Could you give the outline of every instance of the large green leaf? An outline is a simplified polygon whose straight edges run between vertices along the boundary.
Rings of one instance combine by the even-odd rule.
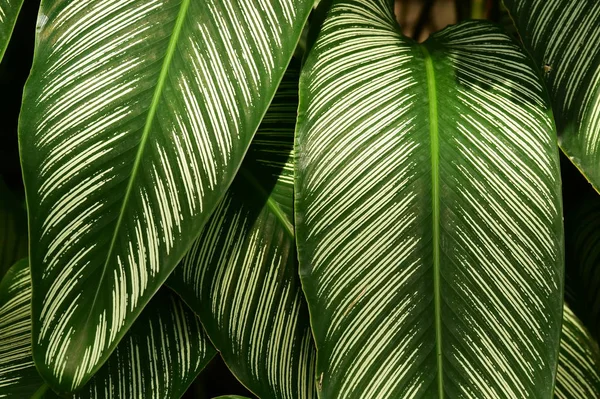
[[[27,217],[24,205],[17,200],[1,178],[0,179],[0,280],[11,266],[19,260],[27,256],[28,246]]]
[[[29,212],[33,293],[33,330],[34,358],[42,375],[58,391],[70,391],[81,387],[105,361],[138,314],[187,251],[230,184],[291,57],[312,3],[308,0],[77,0],[43,0],[39,17],[36,52],[32,72],[25,89],[20,125],[20,148]]]
[[[216,352],[209,342],[198,319],[177,296],[164,287],[150,302],[103,367],[93,377],[73,398],[90,398],[99,399],[120,398],[179,398],[187,388]],[[24,260],[14,265],[0,285],[0,397],[29,398],[35,393],[40,394],[49,390],[39,375],[33,363],[31,347],[31,283],[28,261]]]
[[[555,397],[559,399],[587,399],[600,397],[600,351],[597,343],[591,336],[582,323],[565,303],[558,366],[555,388]]]
[[[566,248],[566,285],[570,295],[570,303],[573,310],[596,338],[600,340],[600,198],[595,194],[593,197],[585,197],[577,204],[578,208],[565,215]]]
[[[596,0],[503,0],[514,20],[523,42],[535,60],[537,70],[544,75],[551,98],[559,136],[559,142],[563,150],[594,186],[598,191],[600,187],[600,2]]]
[[[298,69],[293,63],[286,75],[259,129],[238,176],[190,251],[168,282],[200,316],[210,338],[236,377],[260,398],[316,398],[314,379],[314,352],[307,311],[298,278],[293,225],[293,166],[291,156],[297,107]]]
[[[343,0],[334,2],[302,73],[296,145],[296,230],[302,283],[308,302],[317,349],[317,376],[322,398],[492,398],[550,398],[556,371],[562,314],[563,260],[562,209],[556,135],[545,93],[527,55],[499,27],[483,22],[469,22],[445,29],[420,45],[400,34],[389,0]]]
[[[11,36],[20,10],[24,0],[0,0],[0,61],[1,61],[8,45]]]

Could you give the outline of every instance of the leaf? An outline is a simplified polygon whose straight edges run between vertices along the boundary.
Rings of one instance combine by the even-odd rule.
[[[11,266],[19,260],[27,256],[28,246],[27,217],[25,209],[14,197],[2,179],[0,177],[0,280]]]
[[[600,187],[600,99],[600,3],[596,0],[505,0],[504,3],[511,13],[523,42],[535,60],[538,71],[544,76],[551,98],[559,136],[559,144],[563,150],[598,191]]]
[[[31,338],[31,315],[30,310],[31,290],[28,260],[24,259],[16,263],[6,274],[0,283],[0,399],[5,397],[19,399],[31,397],[44,383],[42,379],[37,372],[32,359]]]
[[[0,0],[0,61],[1,61],[8,45],[11,36],[20,10],[24,0]]]
[[[555,390],[555,397],[559,399],[584,399],[600,397],[600,351],[597,343],[569,307],[565,303],[558,366]]]
[[[164,287],[153,298],[113,353],[107,362],[73,398],[179,398],[216,353],[204,333],[199,320],[176,295]],[[31,348],[31,283],[27,259],[16,264],[9,272],[0,285],[0,397],[8,396],[21,399],[31,397],[53,397],[52,393],[37,372],[33,362]],[[37,392],[40,396],[31,396]]]
[[[110,0],[96,1],[42,0],[34,64],[26,89],[20,124],[21,157],[29,207],[33,292],[33,328],[34,358],[41,374],[59,392],[77,390],[103,364],[133,321],[187,251],[230,184],[289,61],[312,4],[309,0],[246,1],[220,0]]]
[[[200,317],[211,340],[233,373],[248,389],[261,398],[307,398],[316,397],[314,382],[314,348],[310,331],[308,314],[298,278],[293,227],[293,166],[291,156],[297,106],[298,68],[295,62],[288,71],[259,129],[238,176],[190,251],[168,281],[170,285]]]
[[[559,167],[555,132],[542,85],[524,51],[495,25],[472,21],[447,28],[419,44],[401,35],[390,2],[383,0],[335,0],[301,75],[299,117],[296,138],[296,230],[302,284],[309,307],[317,349],[317,377],[321,398],[512,398],[551,397],[558,355],[562,313],[563,241]]]
[[[600,339],[600,199],[595,195],[591,197],[584,197],[575,206],[575,210],[565,215],[566,250],[566,281],[567,291],[570,291],[570,303],[573,310],[596,339]]]

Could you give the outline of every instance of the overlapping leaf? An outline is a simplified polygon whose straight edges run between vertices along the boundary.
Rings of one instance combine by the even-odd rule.
[[[26,212],[24,204],[20,204],[10,191],[2,179],[0,177],[0,280],[11,266],[19,260],[27,256],[28,247],[27,218]]]
[[[600,190],[600,2],[596,0],[503,0],[510,11],[523,42],[537,63],[536,67],[545,78],[551,98],[559,136],[560,145],[575,165],[579,167],[596,189]]]
[[[20,10],[24,0],[0,0],[0,61],[1,61],[8,45],[11,36]]]
[[[27,259],[20,261],[10,268],[0,283],[0,398],[9,398],[22,399],[31,397],[44,383],[42,379],[38,374],[33,363],[31,341],[31,315],[30,311],[31,295],[31,283]]]
[[[563,319],[557,376],[555,386],[555,397],[559,399],[587,399],[600,397],[600,351],[597,343],[571,309],[565,303]]]
[[[79,389],[105,361],[138,314],[184,255],[230,184],[291,57],[312,3],[308,0],[136,0],[70,1],[42,0],[34,64],[26,89],[20,124],[21,156],[29,208],[33,291],[33,338],[35,362],[46,380],[59,392]]]
[[[296,144],[296,228],[302,284],[308,301],[317,348],[317,378],[322,398],[451,398],[466,397],[547,398],[552,395],[559,345],[562,312],[563,242],[558,155],[549,102],[529,57],[498,27],[482,22],[470,22],[445,29],[420,45],[400,35],[389,0],[339,0],[335,1],[303,70]]]
[[[236,377],[260,398],[316,398],[314,379],[314,351],[306,307],[298,279],[293,224],[293,180],[292,149],[297,106],[298,69],[295,63],[288,71],[257,133],[237,178],[188,254],[168,282],[200,316],[209,336]]]
[[[179,398],[187,388],[216,352],[207,339],[199,320],[175,294],[164,287],[150,302],[106,363],[83,389],[72,397],[81,399],[138,398]],[[34,366],[31,348],[31,282],[28,263],[25,259],[12,267],[0,286],[0,396],[23,399],[31,397],[35,393],[51,393]]]

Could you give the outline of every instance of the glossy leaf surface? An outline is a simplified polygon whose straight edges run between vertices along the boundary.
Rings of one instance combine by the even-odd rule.
[[[600,3],[596,0],[505,0],[504,2],[511,14],[523,42],[537,63],[536,68],[544,76],[551,98],[559,136],[559,142],[563,150],[594,186],[596,190],[600,190]]]
[[[314,379],[314,352],[307,311],[298,278],[293,225],[293,179],[292,148],[298,98],[298,67],[294,64],[288,71],[258,131],[237,177],[190,251],[169,280],[169,285],[199,314],[209,336],[236,377],[250,390],[260,398],[316,398]]]
[[[21,259],[27,256],[28,246],[27,217],[24,204],[20,204],[0,177],[0,280],[12,265]]]
[[[557,377],[555,385],[555,397],[559,399],[584,399],[600,397],[600,351],[597,343],[571,309],[566,304],[564,308],[563,320]]]
[[[489,398],[551,397],[559,347],[562,312],[563,262],[562,210],[556,135],[543,87],[527,55],[496,26],[482,22],[469,22],[442,30],[421,45],[401,36],[390,2],[383,0],[335,0],[301,76],[299,117],[296,142],[296,228],[302,284],[307,297],[317,349],[317,379],[322,398]]]
[[[20,10],[24,0],[0,0],[0,61],[1,61],[8,45],[11,36]]]
[[[36,54],[31,75],[26,87],[20,123],[20,148],[29,208],[33,291],[33,328],[34,358],[41,373],[54,389],[61,392],[79,389],[104,362],[146,304],[187,251],[230,184],[291,57],[312,4],[309,0],[167,0],[97,1],[43,0],[39,17]]]
[[[163,288],[153,298],[105,364],[93,377],[87,385],[72,397],[81,399],[138,398],[179,398],[216,352],[208,340],[196,315],[170,290]],[[37,372],[33,362],[31,347],[31,282],[27,260],[15,264],[0,286],[0,397],[29,398],[35,393],[45,393],[44,397],[53,395]]]

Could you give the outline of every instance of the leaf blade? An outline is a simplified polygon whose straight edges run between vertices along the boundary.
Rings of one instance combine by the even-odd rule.
[[[282,0],[272,4],[259,0],[244,2],[138,0],[130,3],[110,0],[100,2],[43,1],[34,64],[25,92],[19,139],[30,216],[32,277],[34,284],[34,358],[44,376],[57,391],[66,392],[79,389],[102,364],[140,312],[184,254],[232,180],[288,62],[311,6],[307,0]],[[88,282],[96,280],[93,291],[86,289]]]
[[[322,397],[514,397],[551,395],[559,346],[562,308],[563,244],[558,157],[554,142],[555,131],[543,89],[526,55],[508,37],[489,24],[470,22],[441,31],[424,44],[433,68],[425,68],[426,59],[418,45],[399,34],[389,1],[335,1],[301,76],[301,97],[296,142],[296,227],[302,284],[307,297],[317,348],[317,373]],[[439,289],[435,289],[434,225],[439,219]],[[438,96],[431,96],[427,73],[433,71]],[[434,173],[436,152],[431,136],[439,141],[439,169]],[[439,173],[439,195],[433,194],[435,173]],[[430,119],[437,114],[438,136]],[[441,298],[440,312],[434,305],[436,294]],[[437,112],[431,112],[431,101],[437,101]],[[439,200],[439,216],[435,217],[435,202]],[[435,329],[437,312],[442,326]],[[539,313],[530,302],[545,309]]]
[[[23,3],[23,0],[1,0],[0,3],[0,61],[2,60],[14,28],[19,13]]]
[[[208,334],[233,374],[251,391],[259,397],[280,398],[310,398],[316,396],[314,381],[314,350],[308,322],[308,316],[296,270],[293,225],[293,182],[292,149],[297,105],[298,67],[293,61],[258,131],[237,177],[191,250],[167,282],[200,316]]]
[[[544,76],[552,102],[559,135],[559,143],[564,152],[598,191],[600,187],[600,170],[597,166],[600,160],[600,6],[595,0],[583,0],[579,1],[563,0],[542,1],[534,0],[507,0],[505,4],[514,20],[523,43],[536,61],[539,72]]]

